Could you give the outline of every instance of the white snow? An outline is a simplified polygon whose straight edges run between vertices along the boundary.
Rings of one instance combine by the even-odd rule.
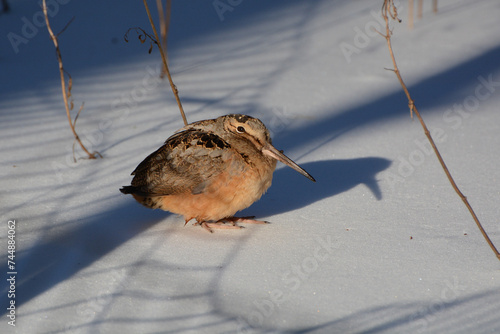
[[[100,151],[104,159],[72,161],[73,139],[64,110],[54,48],[42,23],[37,24],[41,10],[37,1],[11,0],[12,12],[0,15],[0,213],[0,251],[2,262],[0,333],[500,333],[500,265],[446,179],[416,119],[410,120],[407,102],[393,72],[385,40],[370,29],[383,29],[377,16],[383,1],[174,1],[169,39],[169,64],[190,122],[231,113],[243,113],[258,117],[271,129],[274,144],[318,179],[315,184],[280,163],[272,187],[262,199],[241,213],[273,222],[237,230],[217,230],[213,235],[173,214],[146,209],[117,190],[130,183],[133,168],[183,124],[167,82],[158,79],[160,59],[157,49],[148,55],[149,44],[141,45],[132,31],[126,44],[122,37],[129,27],[141,27],[151,32],[142,3],[117,1],[92,2],[53,0],[51,23],[57,33],[74,16],[75,20],[59,38],[66,70],[72,74],[75,111],[85,102],[76,129],[92,150]],[[467,1],[441,0],[437,16],[431,12],[430,2],[425,2],[424,17],[408,30],[406,0],[400,3],[401,24],[394,24],[393,46],[401,72],[456,181],[470,201],[494,243],[500,248],[500,175],[498,150],[500,143],[500,4],[497,0]],[[15,298],[8,298],[7,271],[8,221],[16,219],[16,274]],[[15,327],[9,325],[9,300],[15,300]],[[231,4],[231,10],[219,14],[213,4]],[[25,41],[16,45],[11,44],[12,32]],[[357,49],[348,58],[342,50],[347,46]]]

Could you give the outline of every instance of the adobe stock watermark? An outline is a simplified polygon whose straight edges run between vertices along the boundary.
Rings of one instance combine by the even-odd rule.
[[[291,264],[290,269],[282,274],[281,279],[284,285],[282,289],[275,289],[269,292],[269,298],[257,299],[252,302],[253,310],[248,313],[245,319],[242,316],[238,317],[238,333],[245,333],[249,331],[253,328],[262,326],[265,320],[273,315],[282,303],[286,302],[294,292],[298,290],[303,284],[309,278],[317,271],[321,264],[328,260],[335,250],[339,248],[338,244],[333,243],[331,238],[328,234],[326,237],[316,237],[317,245],[310,255],[303,258],[299,263]]]
[[[452,107],[445,110],[442,116],[442,120],[447,126],[447,128],[429,127],[433,138],[436,144],[443,143],[448,139],[447,131],[450,129],[455,130],[459,129],[462,125],[464,120],[470,118],[473,114],[479,110],[481,103],[487,100],[497,93],[500,87],[500,81],[495,81],[491,73],[487,77],[481,76],[476,77],[478,82],[473,93],[464,98],[463,103],[455,103]],[[422,136],[414,140],[416,148],[410,152],[407,156],[398,156],[397,173],[386,171],[383,175],[384,180],[390,185],[392,192],[396,189],[397,184],[402,183],[415,172],[416,168],[424,164],[427,158],[435,153],[426,137],[422,133]]]
[[[382,12],[381,10],[377,12],[373,10],[369,13],[374,20],[369,21],[364,25],[364,29],[362,29],[358,26],[353,27],[354,33],[352,43],[349,43],[342,41],[339,45],[341,52],[349,65],[352,61],[352,57],[361,53],[362,50],[368,47],[371,43],[373,38],[382,38],[378,32],[384,32],[386,24],[382,16]],[[399,14],[403,11],[403,7],[398,0],[395,0],[394,3],[398,9]]]
[[[408,321],[417,327],[416,332],[422,332],[427,330],[430,323],[436,321],[437,317],[437,313],[441,312],[449,305],[455,302],[458,298],[468,288],[459,284],[458,277],[454,276],[452,281],[450,280],[444,280],[445,286],[442,290],[437,301],[429,305],[423,306],[414,313],[409,316]]]
[[[213,0],[212,5],[219,18],[219,19],[222,23],[225,19],[224,15],[228,12],[233,12],[234,8],[240,5],[243,1],[244,0]]]
[[[160,76],[162,71],[162,66],[160,64],[155,67],[148,65],[145,70],[145,73],[142,80],[129,91],[123,93],[112,101],[110,108],[111,113],[114,117],[101,120],[98,125],[97,129],[90,130],[86,129],[82,131],[80,138],[89,151],[95,150],[95,148],[103,143],[105,135],[110,133],[123,121],[128,118],[132,108],[135,108],[138,104],[146,99],[149,94],[155,90],[162,84],[163,80]],[[57,161],[52,161],[51,166],[59,184],[63,184],[63,173],[67,170],[78,166],[74,159],[79,160],[88,156],[82,151],[73,150],[73,144],[68,144],[66,148],[67,153],[63,162]]]
[[[279,133],[283,131],[289,126],[290,126],[295,118],[295,116],[289,113],[286,106],[273,106],[268,110],[264,111],[265,115],[272,115],[266,123],[269,131],[270,131],[271,137],[273,137]]]
[[[41,28],[45,27],[46,23],[44,14],[42,10],[42,0],[38,2],[40,10],[34,13],[30,20],[25,16],[21,16],[22,25],[18,33],[12,31],[7,34],[7,37],[10,43],[15,54],[19,53],[20,49],[19,48],[21,44],[28,44],[28,42],[37,36]],[[68,4],[71,0],[46,0],[47,10],[47,15],[52,18],[58,14],[61,7],[59,6]]]

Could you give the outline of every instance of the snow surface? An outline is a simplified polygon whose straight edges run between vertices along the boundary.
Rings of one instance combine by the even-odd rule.
[[[131,181],[130,171],[183,124],[167,83],[158,79],[160,59],[156,49],[150,56],[132,32],[127,44],[122,37],[130,26],[151,30],[141,1],[51,1],[53,30],[60,31],[74,15],[75,20],[59,38],[65,66],[72,76],[75,111],[84,100],[85,104],[76,128],[92,150],[98,150],[105,158],[72,162],[72,137],[63,108],[56,57],[35,1],[11,1],[12,13],[0,15],[0,159],[1,195],[0,251],[2,262],[0,333],[500,333],[500,266],[432,154],[418,122],[410,119],[406,100],[393,73],[385,41],[369,29],[381,27],[377,17],[382,1],[233,1],[230,9],[219,16],[212,1],[174,1],[169,41],[170,65],[190,122],[231,113],[245,113],[261,118],[273,133],[274,144],[318,179],[313,183],[289,168],[279,164],[272,187],[260,201],[240,213],[268,220],[273,224],[209,233],[167,212],[148,210],[117,190]],[[498,149],[500,145],[500,3],[496,0],[466,1],[441,0],[438,15],[433,15],[426,1],[424,16],[411,31],[406,26],[407,2],[401,0],[400,13],[405,22],[394,26],[393,44],[399,66],[421,113],[433,130],[447,164],[493,240],[500,246],[500,174]],[[7,221],[16,219],[16,327],[7,324]],[[10,32],[26,38],[15,49],[8,38]],[[357,47],[348,58],[341,49]],[[25,22],[36,23],[30,31]]]

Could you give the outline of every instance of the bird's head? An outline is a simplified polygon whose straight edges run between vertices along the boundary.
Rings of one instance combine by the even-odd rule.
[[[219,119],[222,121],[224,130],[234,135],[245,139],[249,142],[259,151],[263,154],[275,159],[287,165],[297,171],[311,180],[315,182],[314,178],[302,168],[273,146],[269,131],[263,123],[258,119],[250,116],[238,114],[231,114],[229,115],[223,116]]]

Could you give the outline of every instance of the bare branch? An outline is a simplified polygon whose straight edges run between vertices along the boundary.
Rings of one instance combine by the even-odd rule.
[[[47,27],[50,37],[53,42],[55,46],[59,67],[61,84],[63,98],[67,116],[70,127],[75,138],[78,143],[88,156],[89,159],[95,159],[97,155],[102,156],[97,152],[90,153],[81,141],[75,129],[76,118],[77,118],[81,110],[81,108],[76,117],[74,123],[71,119],[70,110],[74,109],[73,108],[73,101],[68,99],[71,95],[72,81],[71,77],[65,70],[63,66],[62,59],[57,36],[64,31],[71,22],[72,20],[67,24],[60,33],[56,36],[51,28],[47,12],[46,0],[43,0],[42,5],[42,9],[44,14]],[[68,86],[66,89],[65,72],[68,76]]]
[[[143,0],[144,5],[155,37],[156,43],[160,51],[164,67],[165,72],[167,75],[171,88],[176,100],[182,117],[185,125],[189,124],[188,123],[179,97],[177,88],[173,82],[172,78],[169,71],[167,59],[160,40],[159,39],[158,34],[153,21],[147,2],[147,0]]]
[[[490,247],[493,251],[498,259],[500,260],[500,254],[485,231],[473,209],[467,199],[459,189],[444,161],[432,137],[411,96],[404,82],[397,66],[391,43],[391,32],[389,26],[389,18],[399,21],[397,14],[397,10],[393,0],[384,0],[382,8],[382,16],[386,24],[386,36],[385,36],[389,51],[393,64],[395,73],[406,95],[409,102],[410,113],[411,115],[415,114],[419,120],[425,134],[433,149],[435,154],[441,165],[450,183],[457,194],[462,200],[465,206],[466,206],[480,231]]]
[[[156,0],[159,15],[161,42],[167,61],[168,63],[168,49],[167,44],[168,32],[170,23],[171,5],[171,0],[166,0],[166,10],[164,9],[162,0]],[[163,67],[161,76],[163,78],[166,73],[166,69]]]
[[[81,111],[83,110],[84,104],[85,103],[82,103],[77,114],[74,119],[73,124],[73,126],[76,126],[76,122],[79,116]]]
[[[60,35],[68,28],[70,24],[74,21],[75,17],[72,17],[70,21],[68,21],[68,22],[63,28],[56,36],[59,37],[59,35]]]

